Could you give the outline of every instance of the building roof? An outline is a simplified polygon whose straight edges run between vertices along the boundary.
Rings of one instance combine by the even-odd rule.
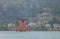
[[[29,19],[23,18],[16,18],[19,20],[27,20]]]

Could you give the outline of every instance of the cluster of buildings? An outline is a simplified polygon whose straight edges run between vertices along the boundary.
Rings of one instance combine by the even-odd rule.
[[[60,24],[55,23],[55,24],[52,25],[52,26],[50,24],[45,24],[44,26],[45,26],[45,28],[47,28],[48,30],[60,30]],[[13,31],[16,30],[16,25],[12,23],[10,23],[8,24],[8,29]],[[28,26],[35,26],[38,27],[36,26],[37,24],[35,23],[28,24]],[[53,28],[52,28],[53,27]]]
[[[55,23],[52,25],[48,23],[49,21],[53,20],[53,16],[54,17],[52,14],[48,13],[44,13],[46,12],[39,14],[38,13],[37,17],[33,18],[26,26],[30,26],[41,25],[41,24],[45,26],[45,28],[47,28],[49,30],[60,30],[60,24],[56,23]],[[11,30],[16,30],[16,25],[12,23],[9,23],[8,25],[8,29]]]

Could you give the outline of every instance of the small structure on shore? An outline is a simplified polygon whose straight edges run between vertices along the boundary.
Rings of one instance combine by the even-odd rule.
[[[8,25],[8,29],[11,30],[15,30],[15,24],[13,23],[9,23]]]
[[[54,25],[53,23],[54,30],[60,30],[60,25],[56,23]]]

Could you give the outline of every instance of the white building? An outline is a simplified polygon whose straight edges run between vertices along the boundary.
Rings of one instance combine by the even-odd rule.
[[[51,27],[51,25],[50,24],[46,24],[45,27]]]
[[[11,23],[8,24],[8,29],[10,30],[14,30],[13,29],[15,26],[15,24]]]
[[[56,23],[54,25],[53,23],[54,30],[60,30],[60,25]]]

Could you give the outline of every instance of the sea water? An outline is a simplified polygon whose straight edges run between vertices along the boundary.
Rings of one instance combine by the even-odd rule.
[[[60,39],[60,31],[33,31],[27,32],[29,31],[25,32],[21,32],[17,31],[19,32],[13,31],[0,31],[0,39]]]

